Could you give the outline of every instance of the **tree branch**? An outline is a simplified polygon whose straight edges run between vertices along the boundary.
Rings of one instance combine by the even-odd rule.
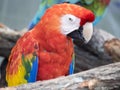
[[[8,57],[12,48],[15,44],[19,37],[20,38],[22,36],[23,32],[22,30],[21,32],[15,31],[3,25],[0,25],[0,43],[1,41],[0,46],[0,56],[4,57]]]
[[[40,81],[33,83],[26,84],[15,87],[12,87],[16,90],[120,90],[120,62],[118,63],[114,63],[112,64],[99,67],[86,71],[81,72],[76,74],[64,77],[62,77],[50,80],[44,81]],[[9,88],[6,89],[9,90]]]

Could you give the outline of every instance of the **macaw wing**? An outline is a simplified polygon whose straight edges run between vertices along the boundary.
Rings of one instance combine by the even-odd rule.
[[[38,68],[38,56],[34,56],[34,54],[31,59],[30,57],[30,60],[23,55],[22,56],[22,64],[24,67],[26,72],[25,76],[25,80],[26,79],[28,83],[31,82],[35,82],[36,80]],[[28,60],[27,61],[27,59],[28,59]]]
[[[6,80],[8,84],[8,86],[15,86],[19,84],[23,84],[25,83],[37,81],[36,80],[38,68],[38,58],[37,53],[36,51],[38,47],[37,45],[38,45],[36,41],[30,36],[28,35],[30,34],[26,34],[21,38],[20,38],[14,48],[12,49],[11,54],[9,58],[8,64],[6,70]]]

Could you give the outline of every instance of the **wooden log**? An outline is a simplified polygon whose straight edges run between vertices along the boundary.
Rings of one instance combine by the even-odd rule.
[[[115,63],[99,67],[86,71],[81,72],[79,73],[64,77],[62,77],[50,80],[42,81],[40,81],[33,83],[26,84],[15,87],[12,88],[12,89],[17,90],[120,90],[120,62],[116,63]],[[4,90],[7,88],[3,88],[1,88]],[[8,88],[7,89],[7,90],[11,90],[11,89]]]
[[[115,62],[119,62],[120,60],[120,39],[111,39],[113,40],[106,41],[104,45],[104,47],[107,53],[111,56],[112,56],[112,57],[114,61]]]
[[[4,57],[8,57],[12,48],[15,44],[19,37],[20,38],[21,37],[23,33],[21,32],[16,31],[9,28],[4,25],[1,25],[0,23],[0,56]]]
[[[92,38],[89,43],[81,46],[80,44],[79,46],[79,42],[75,41],[73,42],[77,45],[75,46],[76,62],[76,66],[75,70],[76,72],[86,70],[99,66],[108,64],[118,61],[120,61],[120,40],[114,36],[109,33],[105,32],[104,30],[98,29],[95,28],[94,31]]]

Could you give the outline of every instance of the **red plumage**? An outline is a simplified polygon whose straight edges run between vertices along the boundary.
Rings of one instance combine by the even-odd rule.
[[[17,42],[15,46],[12,50],[7,67],[6,76],[9,85],[14,85],[18,84],[25,83],[27,82],[23,80],[16,80],[16,82],[15,83],[14,77],[20,77],[20,79],[25,78],[24,74],[21,73],[28,73],[30,72],[26,72],[27,69],[23,67],[23,65],[27,60],[29,61],[33,59],[31,59],[35,53],[38,57],[39,61],[38,60],[38,65],[37,80],[45,80],[54,78],[68,74],[69,68],[72,58],[73,50],[73,46],[72,39],[61,33],[60,28],[61,23],[60,20],[61,17],[66,14],[71,14],[81,19],[81,21],[80,25],[82,26],[84,23],[93,21],[94,20],[94,16],[92,12],[82,7],[72,4],[58,4],[60,5],[55,5],[46,11],[45,15],[42,17],[40,22],[30,31],[24,34]],[[25,61],[23,61],[22,55],[24,55],[25,59]],[[21,77],[19,76],[24,75]],[[10,83],[12,82],[13,84]]]

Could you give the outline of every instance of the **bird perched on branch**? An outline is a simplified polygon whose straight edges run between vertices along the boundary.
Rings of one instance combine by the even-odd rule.
[[[57,4],[62,3],[63,3],[65,2],[79,5],[91,10],[95,15],[95,21],[93,23],[94,27],[97,23],[99,23],[102,18],[103,17],[108,6],[110,2],[110,0],[41,0],[38,11],[37,12],[33,19],[29,25],[28,30],[31,30],[41,19],[41,18],[45,12],[47,8],[51,7],[53,5],[59,3]],[[80,46],[81,46],[80,42],[78,40],[74,40],[75,45]],[[74,63],[75,59],[74,61],[75,57],[75,55],[73,55],[73,62],[71,63],[71,67],[73,67]],[[73,72],[74,71],[71,71],[71,75]]]
[[[46,10],[45,14],[43,16],[36,26],[31,30],[26,33],[19,39],[14,47],[11,52],[6,70],[6,78],[8,85],[9,86],[13,86],[17,85],[31,82],[35,82],[37,80],[46,80],[56,78],[62,76],[69,75],[71,71],[75,68],[70,68],[70,64],[72,61],[72,56],[74,51],[73,46],[72,38],[80,41],[82,43],[81,44],[89,41],[92,35],[93,27],[92,28],[92,23],[94,20],[94,14],[89,10],[77,5],[64,3],[65,4],[57,4]]]
[[[28,29],[30,30],[31,29],[37,24],[45,12],[47,8],[48,8],[55,4],[67,2],[68,3],[76,4],[84,7],[91,10],[95,15],[95,20],[93,24],[95,25],[100,22],[100,21],[104,15],[107,8],[110,2],[110,0],[41,0],[38,11],[37,12],[33,19],[29,25]]]

